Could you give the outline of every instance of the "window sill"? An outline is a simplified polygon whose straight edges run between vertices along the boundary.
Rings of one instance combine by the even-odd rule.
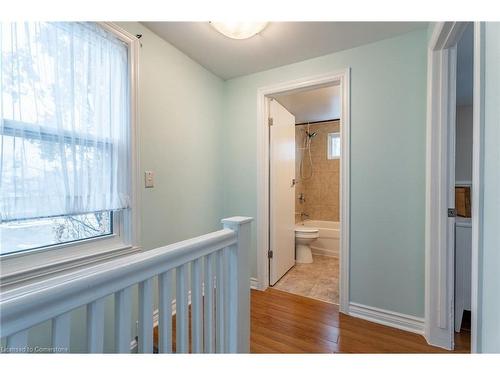
[[[86,267],[93,266],[110,260],[141,251],[141,247],[121,244],[120,246],[108,247],[104,247],[95,244],[95,248],[75,254],[62,254],[58,252],[48,251],[44,253],[22,255],[17,257],[9,257],[0,261],[0,284],[2,292],[58,275]],[[38,256],[43,256],[43,263],[37,261]],[[25,265],[20,268],[20,264]]]

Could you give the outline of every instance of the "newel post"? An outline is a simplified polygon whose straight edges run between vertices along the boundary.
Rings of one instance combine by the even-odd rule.
[[[228,352],[233,353],[249,353],[250,333],[250,257],[250,248],[251,222],[254,218],[244,217],[232,217],[221,220],[224,228],[234,230],[237,235],[237,243],[229,247],[228,268],[229,276],[227,281],[228,293],[228,307],[227,328],[226,332],[227,336]]]

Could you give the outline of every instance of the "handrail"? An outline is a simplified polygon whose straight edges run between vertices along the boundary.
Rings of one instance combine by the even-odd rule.
[[[218,231],[170,245],[131,255],[115,260],[29,285],[0,293],[0,318],[1,336],[5,337],[38,324],[59,315],[128,287],[223,248],[228,247],[237,243],[237,232],[231,229],[223,229]]]

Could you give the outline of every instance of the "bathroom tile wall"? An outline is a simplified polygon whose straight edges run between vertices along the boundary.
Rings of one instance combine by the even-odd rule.
[[[308,154],[304,147],[305,132],[307,129],[307,125],[300,125],[296,126],[296,174],[298,181],[296,188],[296,222],[301,220],[300,212],[309,215],[308,219],[317,220],[339,221],[339,183],[340,159],[327,159],[327,150],[328,134],[334,132],[339,132],[340,127],[339,120],[322,123],[310,125],[310,133],[315,132],[318,134],[312,139],[311,146],[312,172]],[[300,163],[302,159],[302,155],[304,155],[303,166],[303,174],[305,178],[302,178],[300,172]],[[301,201],[299,197],[302,193],[305,201]]]

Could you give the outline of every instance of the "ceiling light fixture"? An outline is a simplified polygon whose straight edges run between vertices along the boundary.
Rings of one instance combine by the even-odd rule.
[[[226,36],[233,39],[247,39],[252,37],[260,32],[267,26],[268,22],[209,22],[217,31]]]

